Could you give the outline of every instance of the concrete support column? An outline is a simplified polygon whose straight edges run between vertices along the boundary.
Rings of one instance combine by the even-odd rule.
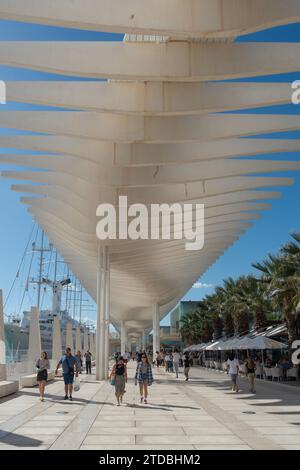
[[[40,358],[41,352],[41,340],[39,320],[39,311],[37,307],[32,307],[31,310],[30,320],[29,337],[28,360],[28,373],[34,373],[36,369],[35,367],[36,361]]]
[[[155,354],[155,352],[160,350],[160,326],[159,307],[157,303],[153,306],[153,354]]]
[[[104,363],[106,378],[108,377],[109,369],[109,336],[110,314],[110,262],[109,251],[107,251],[106,262],[106,281],[105,304],[105,322],[104,355]]]
[[[96,380],[103,380],[106,378],[105,371],[105,313],[106,299],[105,301],[106,293],[106,269],[105,271],[107,253],[108,249],[104,247],[99,244],[98,247],[97,275],[97,326],[96,349]]]
[[[89,344],[88,331],[86,327],[84,330],[84,343],[83,350],[84,348],[84,353],[86,353],[86,352],[89,348]]]
[[[62,355],[62,347],[61,328],[61,324],[60,319],[56,316],[55,316],[53,321],[52,346],[52,367],[55,368],[58,362]]]
[[[66,331],[66,348],[68,348],[68,347],[72,349],[72,355],[74,352],[73,336],[72,327],[72,322],[70,321],[67,322]]]
[[[82,352],[82,348],[81,333],[80,328],[78,325],[76,329],[76,335],[75,344],[76,354],[78,350]]]
[[[126,348],[126,326],[125,321],[121,321],[121,354],[123,354],[125,352]]]
[[[92,355],[93,359],[95,359],[95,352],[96,354],[95,347],[95,337],[94,333],[91,333],[90,338],[90,351]]]
[[[142,349],[145,350],[147,349],[146,338],[146,330],[143,330],[142,337]]]
[[[5,381],[7,377],[6,370],[6,357],[5,342],[4,321],[3,300],[3,294],[1,289],[0,292],[0,381]]]

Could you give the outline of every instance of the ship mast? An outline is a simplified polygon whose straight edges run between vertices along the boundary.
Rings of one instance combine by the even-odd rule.
[[[51,252],[53,247],[50,243],[49,248],[45,248],[44,244],[44,240],[45,236],[44,230],[42,230],[41,235],[41,245],[40,247],[36,247],[36,243],[34,241],[32,244],[32,251],[34,252],[38,252],[40,253],[39,264],[38,279],[33,279],[29,282],[36,285],[37,283],[38,289],[37,304],[37,308],[40,309],[41,295],[41,289],[43,282],[43,268],[44,254],[47,252]]]
[[[81,318],[82,320],[82,301],[83,289],[81,285],[80,294],[80,305],[79,320],[80,326],[82,322]]]
[[[44,232],[42,229],[41,242],[40,256],[39,265],[39,271],[38,290],[38,296],[37,303],[38,311],[40,308],[40,303],[41,291],[42,273],[43,258],[44,246]]]

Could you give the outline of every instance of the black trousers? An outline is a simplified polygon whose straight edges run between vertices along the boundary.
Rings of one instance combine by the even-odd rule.
[[[91,361],[86,361],[86,372],[87,374],[91,374]]]

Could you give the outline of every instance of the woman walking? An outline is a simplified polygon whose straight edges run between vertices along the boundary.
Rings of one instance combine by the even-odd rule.
[[[75,354],[75,358],[76,360],[79,373],[80,375],[82,371],[83,360],[82,362],[82,355],[80,350],[78,350],[76,356]]]
[[[190,380],[189,379],[190,361],[190,357],[187,351],[184,355],[183,363],[184,367],[185,382],[186,381]]]
[[[177,379],[178,377],[179,369],[179,365],[180,355],[177,348],[174,352],[173,355],[173,363],[176,376]]]
[[[136,371],[135,380],[135,384],[139,383],[140,393],[140,402],[145,404],[149,403],[147,402],[148,394],[148,386],[151,386],[153,382],[152,368],[147,356],[144,352],[141,357],[142,362],[138,363]]]
[[[246,374],[249,382],[250,388],[250,392],[254,394],[256,393],[255,388],[255,373],[256,365],[254,361],[251,357],[247,357],[247,358],[245,362],[246,370]]]
[[[45,388],[48,377],[48,371],[50,368],[50,362],[49,360],[46,352],[42,352],[41,355],[40,359],[37,360],[36,365],[37,370],[38,368],[37,376],[37,380],[39,388],[40,398],[40,399],[43,403],[44,399],[44,396]]]
[[[115,390],[115,394],[117,401],[117,406],[121,406],[120,405],[123,401],[123,396],[125,392],[125,388],[127,381],[127,367],[122,356],[120,356],[117,361],[115,365],[113,367],[110,378],[112,380],[114,380]]]

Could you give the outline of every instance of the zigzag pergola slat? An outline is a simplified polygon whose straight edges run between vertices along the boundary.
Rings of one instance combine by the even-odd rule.
[[[285,140],[279,139],[240,139],[236,138],[216,139],[210,141],[173,143],[149,145],[144,143],[132,143],[128,144],[102,141],[93,139],[82,139],[78,137],[70,137],[58,135],[22,135],[6,136],[0,135],[0,145],[5,148],[9,147],[13,148],[40,151],[80,157],[82,159],[110,165],[128,167],[135,166],[182,165],[191,162],[217,160],[225,158],[255,156],[267,154],[298,152],[300,148],[300,140],[290,139]]]
[[[220,114],[162,117],[150,117],[140,118],[136,116],[127,116],[114,114],[85,112],[27,111],[10,111],[0,114],[0,126],[9,128],[20,129],[33,132],[46,132],[57,135],[93,139],[103,141],[110,141],[118,143],[137,143],[160,144],[188,142],[198,142],[209,140],[252,136],[275,132],[294,131],[300,129],[300,116],[246,115],[233,114],[229,115]]]
[[[263,134],[300,130],[300,117],[256,113],[255,108],[290,103],[291,89],[289,84],[215,82],[224,79],[299,71],[300,51],[296,44],[233,43],[236,35],[300,20],[300,1],[254,0],[85,0],[0,0],[0,18],[93,30],[129,33],[123,42],[45,42],[0,42],[0,64],[72,76],[105,79],[110,81],[67,81],[7,82],[7,98],[15,102],[51,106],[52,110],[5,111],[0,114],[0,127],[28,131],[29,135],[0,135],[1,147],[26,150],[26,154],[1,154],[0,162],[16,165],[21,169],[2,172],[4,177],[20,181],[11,187],[21,194],[21,201],[47,233],[73,271],[95,299],[99,293],[98,241],[96,237],[96,208],[100,202],[109,202],[117,207],[119,195],[128,195],[128,203],[205,203],[205,248],[199,252],[186,252],[183,240],[117,240],[109,243],[110,265],[111,319],[115,324],[125,322],[128,333],[135,339],[154,326],[154,347],[158,347],[157,315],[163,317],[201,275],[261,217],[261,212],[270,209],[269,201],[281,195],[272,189],[292,184],[292,179],[268,174],[300,169],[299,161],[289,161],[285,154],[275,161],[269,156],[299,152],[299,141],[281,138],[266,138]],[[251,114],[236,114],[244,108],[253,109]],[[171,227],[173,235],[179,229],[175,222]],[[102,298],[99,312],[104,309]],[[236,113],[216,114],[225,111]]]
[[[0,41],[0,62],[5,65],[24,68],[65,75],[93,78],[101,78],[146,81],[155,81],[192,82],[262,76],[268,74],[295,72],[299,70],[300,52],[298,44],[288,43],[251,43],[235,44],[231,42],[199,42],[195,43],[186,41],[152,42],[139,41],[129,42],[110,42],[70,41],[66,42],[46,41],[37,41],[13,42]]]
[[[0,17],[9,19],[84,29],[122,33],[170,36],[185,38],[230,37],[279,25],[299,21],[300,17],[300,6],[298,0],[163,0],[99,0],[67,0],[0,0]]]
[[[273,84],[263,83],[248,83],[246,87],[241,83],[224,83],[148,82],[111,81],[107,82],[43,82],[6,82],[7,99],[13,101],[88,111],[144,115],[148,116],[185,115],[234,110],[264,106],[286,104],[291,102],[291,87],[289,83],[277,83]]]

